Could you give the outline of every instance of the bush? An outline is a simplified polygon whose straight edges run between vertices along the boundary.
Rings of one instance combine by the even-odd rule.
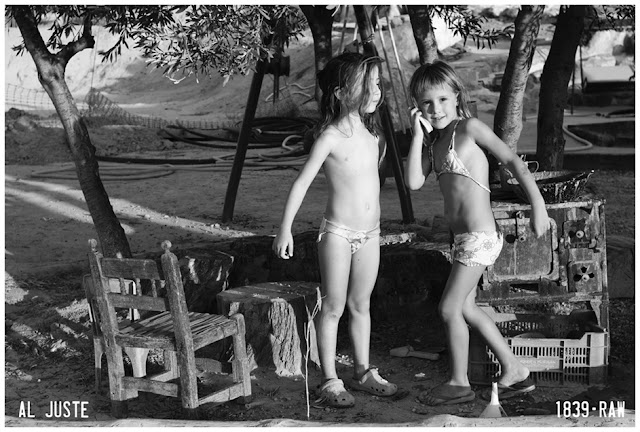
[[[501,11],[499,15],[499,19],[503,22],[513,22],[517,16],[519,9],[517,8],[505,8],[505,9]]]

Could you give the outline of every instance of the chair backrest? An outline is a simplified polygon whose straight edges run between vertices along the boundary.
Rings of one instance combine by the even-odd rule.
[[[193,346],[184,291],[177,258],[174,254],[170,252],[171,243],[167,241],[162,241],[163,254],[161,260],[162,264],[160,268],[155,261],[150,259],[118,258],[104,257],[97,247],[97,240],[91,239],[89,243],[91,249],[88,255],[95,297],[101,317],[99,321],[104,336],[110,338],[116,335],[119,331],[118,322],[116,313],[118,309],[129,309],[160,312],[169,311],[174,322],[174,329],[177,341],[188,346]],[[132,280],[137,288],[135,294],[127,289],[127,280]],[[166,288],[167,298],[159,297],[159,293],[162,288]],[[121,289],[113,292],[114,280],[118,281],[116,285]]]
[[[91,274],[83,275],[83,280],[82,284],[84,288],[89,310],[89,317],[92,328],[93,336],[101,336],[102,334],[100,327],[100,315],[97,300],[97,294]],[[137,286],[133,280],[125,279],[109,279],[109,288],[111,292],[121,292],[124,290],[130,294],[136,294],[137,290]],[[140,317],[139,311],[135,309],[130,309],[127,315],[126,320],[133,321],[139,319]],[[124,283],[124,287],[120,284]]]

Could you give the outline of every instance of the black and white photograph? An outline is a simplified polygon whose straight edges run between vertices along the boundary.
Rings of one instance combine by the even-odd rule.
[[[5,5],[4,263],[5,427],[293,427],[344,427],[579,428],[635,426],[635,131],[635,5],[394,4],[390,5],[232,4],[17,4]]]

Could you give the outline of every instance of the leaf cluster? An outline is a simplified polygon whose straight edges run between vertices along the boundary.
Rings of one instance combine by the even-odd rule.
[[[465,44],[470,37],[475,43],[477,48],[484,48],[487,46],[490,48],[495,45],[500,37],[511,37],[515,29],[513,23],[501,29],[489,28],[482,27],[487,22],[487,18],[476,14],[466,6],[454,5],[447,6],[429,6],[429,13],[431,18],[438,16],[443,19],[448,28],[452,30],[455,34],[463,38]]]
[[[216,70],[228,80],[234,74],[247,74],[258,60],[269,60],[287,46],[292,38],[298,36],[307,22],[297,6],[279,5],[245,5],[211,6],[201,5],[185,8],[177,19],[165,26],[154,26],[138,36],[136,46],[142,50],[151,64],[164,69],[164,73],[171,76],[180,71],[185,75],[210,75],[212,70]]]

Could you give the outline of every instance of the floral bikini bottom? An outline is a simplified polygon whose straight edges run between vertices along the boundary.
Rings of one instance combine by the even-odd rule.
[[[368,240],[379,236],[381,231],[380,230],[379,224],[373,229],[365,231],[360,231],[351,229],[345,226],[340,225],[323,218],[319,230],[317,242],[319,243],[322,239],[323,235],[327,233],[331,233],[339,236],[345,239],[349,242],[351,249],[351,253],[353,254],[359,250]]]
[[[503,234],[499,231],[476,231],[466,233],[456,234],[454,237],[454,242],[451,249],[453,259],[461,263],[466,266],[488,266],[493,264],[497,259],[501,251],[503,244]]]

